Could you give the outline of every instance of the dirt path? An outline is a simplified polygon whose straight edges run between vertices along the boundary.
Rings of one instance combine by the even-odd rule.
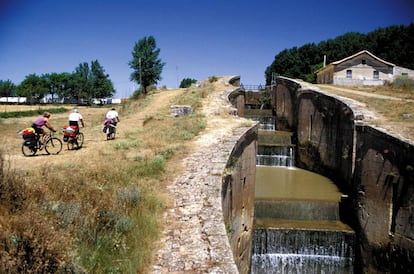
[[[63,142],[63,151],[58,155],[48,155],[43,151],[39,151],[35,157],[26,157],[22,155],[21,148],[22,139],[16,133],[20,130],[30,125],[36,117],[14,118],[1,120],[6,127],[5,131],[0,137],[0,148],[5,152],[6,156],[9,160],[11,167],[19,169],[31,169],[40,167],[45,165],[50,166],[64,164],[68,164],[75,159],[84,162],[93,166],[91,159],[100,159],[99,155],[106,147],[114,144],[114,141],[106,141],[106,137],[102,130],[102,126],[105,115],[109,108],[107,107],[100,108],[78,107],[84,118],[86,127],[81,129],[85,137],[83,149],[67,151],[67,144]],[[123,113],[119,109],[121,121],[118,125],[117,130],[117,137],[115,141],[125,138],[125,136],[130,129],[142,128],[142,123],[146,117],[156,113],[159,109],[169,107],[171,99],[184,90],[175,88],[174,90],[161,91],[157,92],[151,96],[151,103],[144,107],[136,103],[136,111],[131,111],[128,113]],[[64,138],[61,132],[62,126],[68,124],[67,119],[68,113],[52,115],[51,120],[52,125],[58,130],[57,134],[60,139]]]

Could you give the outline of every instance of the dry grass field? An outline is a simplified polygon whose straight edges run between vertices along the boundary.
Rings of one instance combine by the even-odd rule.
[[[169,202],[163,191],[167,182],[176,176],[181,166],[181,161],[187,153],[186,143],[193,139],[205,126],[203,115],[194,115],[173,121],[169,107],[173,104],[190,104],[196,109],[201,106],[201,101],[213,88],[209,87],[195,90],[184,89],[157,91],[140,100],[127,102],[117,107],[121,120],[117,128],[117,138],[108,142],[102,130],[103,119],[110,107],[78,107],[84,118],[87,127],[81,129],[85,136],[84,146],[78,150],[67,150],[65,146],[59,155],[48,155],[42,150],[32,157],[24,157],[21,151],[22,138],[16,132],[30,126],[36,116],[30,117],[0,119],[0,149],[1,153],[0,194],[0,267],[0,273],[28,272],[33,271],[37,273],[54,272],[60,270],[93,273],[131,273],[131,268],[142,272],[150,264],[153,244],[161,230],[161,214]],[[52,114],[51,123],[58,131],[56,135],[62,139],[62,130],[73,107],[69,107],[66,113]],[[23,106],[8,107],[11,112]],[[21,261],[28,257],[33,261]],[[17,239],[11,242],[6,239]]]

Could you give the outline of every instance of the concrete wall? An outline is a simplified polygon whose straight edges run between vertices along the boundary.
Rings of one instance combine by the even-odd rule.
[[[296,154],[297,166],[319,173],[332,179],[344,193],[349,194],[349,200],[343,202],[343,220],[356,230],[360,247],[356,252],[357,257],[363,259],[359,262],[363,269],[372,272],[388,271],[401,273],[413,266],[414,256],[414,182],[414,145],[398,139],[368,125],[364,118],[364,111],[350,101],[327,94],[317,88],[305,83],[282,77],[278,77],[276,87],[272,90],[276,99],[274,106],[279,123],[277,129],[293,131],[297,147]]]
[[[233,252],[233,256],[240,273],[249,273],[251,256],[254,209],[255,177],[256,177],[256,152],[258,129],[257,124],[244,134],[236,143],[227,163],[223,179],[222,192],[222,202],[223,214],[231,248]]]

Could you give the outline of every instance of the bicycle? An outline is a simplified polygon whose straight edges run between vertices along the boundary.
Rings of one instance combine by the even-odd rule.
[[[44,142],[41,142],[41,137],[36,135],[36,134],[27,135],[23,135],[24,140],[22,144],[22,152],[24,156],[34,156],[36,153],[44,148],[47,154],[58,155],[61,151],[63,146],[62,142],[59,138],[54,136],[52,131],[50,131],[47,135],[47,136]]]
[[[106,135],[107,140],[113,140],[115,139],[116,131],[116,126],[112,119],[108,119],[104,121],[103,131]]]
[[[78,127],[72,126],[65,126],[62,130],[64,134],[63,141],[67,142],[67,146],[68,150],[80,149],[82,146],[84,141],[84,137],[83,133],[79,131]]]

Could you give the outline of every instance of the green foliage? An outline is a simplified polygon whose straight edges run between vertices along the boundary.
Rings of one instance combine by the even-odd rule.
[[[199,109],[202,105],[202,99],[207,97],[209,93],[210,91],[211,93],[211,88],[191,88],[185,92],[184,95],[177,99],[176,103],[174,104],[181,105],[190,105],[193,109],[195,111]]]
[[[392,26],[385,28],[380,28],[367,34],[363,34],[354,32],[350,32],[332,39],[321,41],[319,44],[309,43],[302,46],[285,49],[276,55],[271,65],[266,68],[265,73],[267,85],[271,84],[272,76],[282,75],[287,77],[303,79],[310,82],[316,82],[315,73],[321,66],[325,55],[326,57],[326,62],[329,63],[339,60],[363,50],[368,50],[380,58],[407,68],[414,69],[414,64],[412,61],[414,58],[414,53],[411,49],[414,42],[414,22],[407,26]]]
[[[109,80],[109,75],[105,74],[103,67],[99,64],[98,60],[96,60],[91,62],[91,66],[89,67],[88,63],[85,62],[80,64],[75,70],[73,75],[74,85],[74,92],[71,97],[77,99],[82,98],[86,98],[89,100],[92,98],[101,98],[108,97],[113,95],[115,91],[112,83],[110,79]]]
[[[9,80],[5,80],[7,81],[0,80],[0,97],[6,97],[13,96],[15,92],[16,86]]]
[[[122,150],[126,150],[131,147],[136,147],[138,141],[136,140],[120,140],[115,142],[114,147],[116,149]]]
[[[189,78],[183,78],[181,82],[179,88],[187,88],[191,86],[192,84],[197,82],[197,80]]]
[[[212,83],[216,82],[218,79],[219,78],[215,76],[212,76],[208,77],[209,82]]]
[[[413,91],[414,91],[414,80],[410,78],[402,76],[398,76],[393,82],[392,85],[398,88],[403,88],[404,90]]]
[[[92,89],[92,93],[89,95],[93,98],[103,98],[107,97],[112,96],[115,91],[112,83],[109,79],[109,75],[104,73],[106,72],[105,71],[103,67],[99,64],[98,60],[96,60],[91,62],[91,75]]]
[[[78,102],[81,99],[102,98],[112,96],[115,92],[113,85],[107,74],[106,75],[103,68],[97,60],[91,62],[91,66],[85,62],[78,65],[73,73],[47,73],[40,76],[33,74],[28,75],[17,87],[9,80],[5,81],[0,80],[0,96],[20,96],[27,97],[27,102],[33,104],[38,103],[49,93],[52,97],[51,99],[53,103],[58,99],[67,99]]]
[[[162,79],[161,76],[162,70],[165,64],[159,58],[160,49],[157,48],[155,38],[152,36],[148,36],[138,41],[135,45],[132,54],[132,60],[128,63],[130,67],[133,71],[131,74],[130,79],[140,84],[142,92],[146,94],[149,86],[155,85],[158,81]]]
[[[135,167],[133,167],[132,172],[141,177],[158,178],[164,173],[166,161],[163,155],[158,154],[154,156],[155,157],[141,159]]]
[[[24,79],[18,87],[18,95],[27,97],[27,101],[32,103],[36,103],[38,102],[47,94],[48,90],[48,84],[46,80],[40,76],[38,76],[35,74],[30,74]]]
[[[189,115],[191,116],[177,118],[176,117],[177,121],[173,123],[173,126],[174,130],[172,130],[167,133],[166,134],[170,136],[171,139],[181,140],[182,141],[189,140],[193,139],[196,135],[206,127],[206,124],[202,117],[198,117],[195,115]]]

